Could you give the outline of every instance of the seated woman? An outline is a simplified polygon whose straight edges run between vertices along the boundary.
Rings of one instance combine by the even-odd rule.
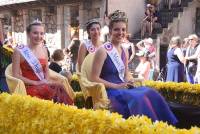
[[[167,104],[161,95],[153,89],[146,87],[131,88],[127,89],[129,86],[129,81],[131,80],[128,74],[128,52],[124,50],[121,46],[121,42],[122,42],[126,34],[127,30],[127,24],[128,20],[125,12],[124,12],[118,10],[110,15],[110,22],[109,26],[111,41],[106,43],[100,48],[96,52],[94,58],[92,69],[90,76],[90,80],[96,82],[102,83],[105,85],[108,97],[111,103],[111,110],[123,115],[124,118],[127,118],[132,115],[146,115],[154,121],[159,120],[165,121],[169,123],[174,124],[178,121],[170,110]]]
[[[81,66],[83,61],[89,52],[90,53],[94,53],[97,49],[102,43],[100,40],[100,34],[101,26],[99,21],[95,19],[92,19],[88,21],[86,25],[87,32],[88,34],[88,38],[90,39],[86,40],[83,40],[79,48],[78,55],[78,60],[77,58],[78,66],[78,70],[80,73],[81,69]]]
[[[73,105],[73,91],[70,89],[65,90],[65,89],[61,84],[50,80],[49,75],[48,60],[48,56],[47,51],[43,44],[44,32],[44,28],[41,22],[37,21],[35,21],[28,26],[26,30],[27,31],[27,35],[30,40],[29,44],[27,45],[19,45],[15,48],[12,61],[13,65],[12,68],[14,78],[15,77],[22,80],[25,84],[27,94],[31,96],[34,96],[39,98],[48,100],[52,100],[55,102]]]
[[[138,56],[139,56],[140,62],[135,71],[137,74],[138,72],[138,78],[144,79],[145,80],[149,80],[149,77],[151,65],[149,60],[148,59],[148,55],[147,51],[146,53],[143,51],[138,51],[140,52],[135,54]]]

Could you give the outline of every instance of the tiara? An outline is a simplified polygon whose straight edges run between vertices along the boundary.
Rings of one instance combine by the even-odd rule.
[[[99,23],[99,20],[95,19],[91,19],[85,24],[86,26],[87,27],[92,24],[95,23]]]
[[[122,11],[118,10],[115,11],[109,15],[109,19],[112,21],[124,21],[128,22],[128,19],[126,13]]]
[[[32,22],[30,25],[37,24],[43,24],[41,23],[43,22],[38,19],[37,19],[33,21]]]

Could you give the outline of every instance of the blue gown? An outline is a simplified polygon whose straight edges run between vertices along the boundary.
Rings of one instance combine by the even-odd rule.
[[[184,66],[178,58],[177,55],[174,55],[175,48],[173,48],[169,50],[167,54],[168,61],[167,68],[167,76],[166,81],[181,82],[185,81],[184,80]]]
[[[108,97],[111,102],[112,111],[117,112],[120,114],[122,114],[124,118],[127,118],[132,115],[145,115],[152,119],[153,121],[157,120],[161,121],[159,120],[165,121],[171,124],[175,124],[177,123],[177,119],[176,118],[169,108],[167,104],[161,95],[157,92],[150,88],[146,87],[137,87],[139,88],[127,89],[117,89],[107,88],[107,93]],[[118,75],[118,72],[114,64],[108,54],[107,57],[103,65],[102,70],[100,77],[105,80],[114,83],[122,83],[122,82]],[[122,60],[123,58],[124,57],[122,52]]]

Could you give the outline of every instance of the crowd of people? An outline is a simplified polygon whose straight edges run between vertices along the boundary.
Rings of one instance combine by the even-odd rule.
[[[198,83],[200,83],[199,75],[200,77],[199,70],[199,66],[200,61],[199,60],[200,53],[199,42],[198,44],[199,39],[197,35],[196,34],[192,34],[185,38],[183,42],[182,42],[180,37],[178,36],[173,36],[169,44],[169,48],[167,54],[167,61],[168,59],[167,66],[167,74],[166,81],[182,82],[186,82],[186,81],[193,84]]]

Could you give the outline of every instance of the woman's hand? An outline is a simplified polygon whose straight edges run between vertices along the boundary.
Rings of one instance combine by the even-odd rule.
[[[44,80],[36,81],[35,81],[33,85],[37,85],[36,86],[45,84],[49,84],[49,83],[45,78]]]
[[[121,83],[119,84],[115,84],[114,88],[117,89],[121,89],[119,88],[123,89],[121,88],[125,89],[128,88],[128,83]]]

